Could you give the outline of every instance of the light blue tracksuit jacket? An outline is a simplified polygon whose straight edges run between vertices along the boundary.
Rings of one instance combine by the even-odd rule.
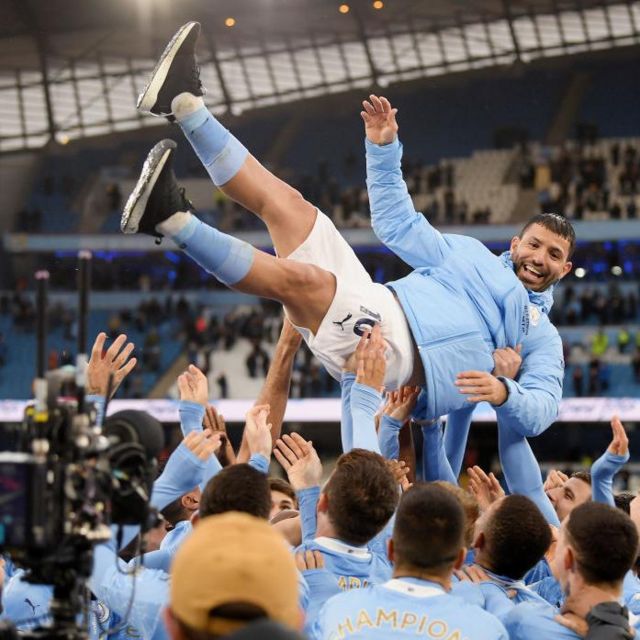
[[[561,397],[564,368],[561,339],[547,315],[552,303],[552,292],[535,293],[527,290],[516,276],[508,253],[496,257],[481,242],[466,236],[439,233],[414,207],[401,173],[402,144],[397,140],[382,147],[366,141],[367,181],[373,230],[383,243],[415,270],[409,276],[387,284],[394,290],[405,313],[424,365],[427,395],[426,417],[432,420],[446,413],[468,424],[473,408],[454,384],[458,373],[468,370],[492,371],[494,367],[492,352],[498,348],[522,344],[523,362],[517,380],[504,380],[510,392],[507,401],[496,409],[499,421],[506,420],[512,429],[526,436],[537,435],[546,429],[556,418]]]

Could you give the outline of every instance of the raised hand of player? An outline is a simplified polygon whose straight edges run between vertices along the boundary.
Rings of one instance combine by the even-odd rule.
[[[185,372],[178,377],[177,382],[180,398],[180,400],[195,402],[206,408],[208,404],[209,391],[207,378],[202,371],[192,364],[191,364]]]
[[[105,352],[104,347],[107,336],[103,331],[97,336],[92,348],[86,372],[86,395],[95,395],[106,396],[108,389],[110,376],[113,375],[111,394],[112,397],[124,379],[133,370],[138,360],[131,355],[136,345],[127,341],[127,336],[123,334],[119,335]]]
[[[324,569],[325,565],[323,553],[317,550],[307,550],[303,551],[298,551],[295,555],[295,560],[298,570],[302,572],[304,571],[320,569]]]
[[[517,345],[515,349],[509,347],[496,349],[493,353],[494,365],[494,369],[492,373],[495,377],[501,376],[507,378],[515,380],[519,371],[522,361],[521,353],[522,349],[522,345]]]
[[[505,496],[505,493],[497,479],[493,473],[487,474],[477,465],[467,469],[467,473],[469,478],[469,489],[478,502],[479,507],[481,511],[485,511],[492,503]]]
[[[368,335],[368,339],[366,339],[366,334],[361,338],[356,351],[357,363],[356,382],[370,387],[378,391],[383,390],[384,384],[384,378],[386,370],[385,350],[385,346],[380,327],[377,323]]]
[[[389,392],[386,399],[386,403],[383,409],[384,414],[402,423],[406,423],[414,409],[420,392],[420,386],[404,386],[397,390]]]
[[[185,437],[183,441],[184,445],[197,457],[202,461],[206,461],[217,452],[221,445],[221,439],[220,434],[214,434],[208,430],[202,431],[190,431]]]
[[[477,403],[484,401],[496,406],[500,406],[507,400],[508,394],[506,385],[496,377],[490,373],[482,371],[466,371],[458,374],[455,384],[459,389],[460,393],[471,396],[467,398],[468,402]]]
[[[548,472],[548,473],[543,486],[544,491],[546,492],[550,490],[562,487],[567,480],[569,479],[568,476],[561,471],[553,469]]]
[[[626,456],[629,452],[629,441],[625,429],[618,416],[613,416],[613,417],[610,423],[613,435],[612,440],[607,450],[612,454],[622,456]]]
[[[216,409],[213,405],[208,405],[206,409],[203,424],[203,428],[208,429],[214,434],[220,434],[221,442],[221,447],[220,462],[223,467],[236,463],[236,455],[227,433],[226,428],[226,424],[223,416]]]
[[[372,95],[368,99],[363,101],[364,110],[360,113],[365,125],[365,131],[367,139],[371,142],[378,145],[385,145],[393,142],[396,137],[398,130],[398,125],[396,121],[396,117],[397,109],[392,107],[389,101],[385,97]]]
[[[406,491],[413,486],[408,477],[411,468],[402,460],[388,459],[385,462],[393,474],[402,492]]]
[[[319,486],[322,478],[322,464],[312,442],[306,440],[296,433],[286,434],[276,441],[273,453],[276,458],[287,474],[290,483],[296,491],[310,487]]]
[[[270,406],[266,404],[264,405],[256,405],[247,412],[244,432],[251,455],[260,454],[270,459],[272,448],[271,424],[267,423],[267,418],[270,411]]]
[[[586,637],[589,630],[588,624],[585,619],[572,612],[565,612],[554,617],[555,621],[574,632],[577,635],[581,637]]]

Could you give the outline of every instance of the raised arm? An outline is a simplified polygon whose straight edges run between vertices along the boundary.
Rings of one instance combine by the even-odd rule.
[[[592,490],[592,497],[593,501],[615,506],[613,491],[613,479],[618,472],[629,459],[629,452],[628,439],[624,427],[618,417],[614,416],[611,421],[612,435],[612,441],[603,455],[594,462],[591,468]]]
[[[397,137],[398,126],[395,117],[397,110],[393,109],[386,98],[372,95],[369,100],[363,102],[364,110],[360,113],[365,123],[366,143],[367,185],[370,203],[372,227],[379,240],[413,268],[436,266],[444,260],[450,249],[444,236],[429,224],[425,217],[415,209],[402,176],[401,166],[402,146]]]
[[[273,443],[279,438],[281,431],[289,395],[291,376],[296,354],[301,342],[301,336],[294,328],[288,319],[284,318],[283,325],[267,375],[260,393],[255,403],[257,405],[270,404],[270,420]],[[247,462],[250,454],[244,436],[237,457],[237,462]]]

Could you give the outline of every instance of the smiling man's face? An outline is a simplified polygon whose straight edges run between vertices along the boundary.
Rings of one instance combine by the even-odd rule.
[[[516,274],[526,288],[536,292],[543,291],[566,275],[571,269],[573,265],[569,262],[570,244],[568,240],[539,224],[533,224],[526,229],[521,237],[515,236],[511,242],[511,257],[514,264]]]

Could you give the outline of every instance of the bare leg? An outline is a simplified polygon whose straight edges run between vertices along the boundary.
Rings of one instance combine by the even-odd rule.
[[[289,318],[293,324],[309,329],[312,333],[316,333],[334,298],[336,289],[335,277],[332,273],[314,265],[285,259],[272,256],[259,250],[255,250],[252,266],[244,278],[231,287],[236,290],[276,300],[286,307]]]
[[[316,208],[304,199],[299,192],[281,180],[259,163],[251,154],[246,159],[240,170],[231,180],[219,188],[232,199],[260,217],[265,223],[277,253],[280,257],[287,257],[304,242],[312,230],[317,214]]]
[[[278,178],[258,162],[214,117],[206,108],[202,100],[187,93],[176,97],[172,103],[179,125],[214,182],[226,195],[260,217],[266,224],[276,251],[280,257],[287,257],[306,239],[313,227],[316,217],[316,208],[305,200],[300,193]]]

